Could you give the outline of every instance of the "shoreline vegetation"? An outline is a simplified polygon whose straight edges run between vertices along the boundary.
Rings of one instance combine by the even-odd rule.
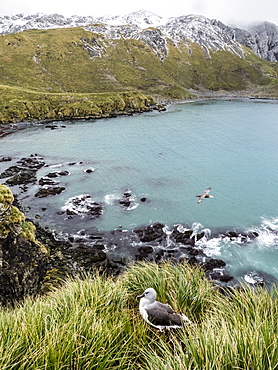
[[[278,100],[278,95],[257,90],[232,91],[190,90],[188,96],[184,99],[171,99],[163,97],[154,97],[137,91],[123,92],[99,93],[84,94],[82,93],[48,94],[36,92],[28,90],[0,85],[0,137],[23,128],[32,123],[46,123],[56,121],[81,120],[111,118],[121,115],[131,115],[135,113],[141,113],[156,110],[161,112],[166,110],[167,105],[183,103],[199,100],[224,99],[235,99],[240,98],[249,99]]]

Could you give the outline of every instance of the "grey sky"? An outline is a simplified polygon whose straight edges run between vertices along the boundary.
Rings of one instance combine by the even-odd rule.
[[[34,0],[9,0],[0,2],[0,16],[9,15],[13,15],[19,13],[26,13],[31,14],[39,12],[48,14],[57,13],[65,15],[90,15],[94,16],[126,14],[135,11],[143,9],[151,11],[158,15],[166,17],[194,14],[200,14],[211,18],[215,18],[227,24],[233,24],[237,25],[248,24],[254,21],[265,20],[274,23],[278,25],[278,0],[184,0],[174,0],[170,1],[156,0],[142,0],[139,2],[134,2],[130,0],[113,0],[107,1],[81,0],[75,1],[67,0],[46,0],[42,1]]]

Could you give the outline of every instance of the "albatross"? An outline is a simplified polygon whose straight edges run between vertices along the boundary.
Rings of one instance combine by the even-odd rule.
[[[180,328],[186,323],[193,323],[188,319],[186,315],[182,314],[180,315],[173,310],[170,305],[162,303],[156,300],[156,292],[153,288],[149,288],[144,291],[143,295],[137,296],[137,299],[140,299],[139,308],[140,313],[145,321],[152,326],[162,331],[164,329]]]
[[[199,199],[197,203],[199,204],[200,203],[206,198],[214,198],[213,196],[208,194],[210,192],[211,188],[209,188],[202,193],[202,194],[197,195],[195,196],[200,198]]]

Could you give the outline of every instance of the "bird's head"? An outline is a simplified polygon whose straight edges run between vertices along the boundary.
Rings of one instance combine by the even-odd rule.
[[[142,295],[137,296],[137,299],[145,298],[146,299],[150,301],[150,302],[154,302],[156,299],[156,291],[152,288],[147,288],[143,293]]]

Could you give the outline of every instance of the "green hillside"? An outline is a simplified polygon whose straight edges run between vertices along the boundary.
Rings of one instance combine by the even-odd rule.
[[[92,96],[87,94],[105,93],[106,99],[114,101],[115,95],[110,93],[139,92],[159,98],[182,99],[191,97],[190,89],[219,91],[246,90],[252,95],[278,97],[277,64],[263,60],[246,49],[246,58],[242,59],[227,51],[219,51],[211,54],[211,58],[205,58],[203,50],[196,44],[190,44],[190,50],[182,43],[178,48],[168,42],[168,55],[162,62],[153,50],[144,42],[131,39],[106,39],[101,35],[86,31],[82,28],[66,28],[53,30],[31,30],[20,33],[0,36],[0,106],[2,114],[0,118],[1,123],[26,119],[61,118],[61,107],[56,105],[58,101],[63,106],[70,100],[77,104],[84,103],[83,115],[92,116],[95,111],[104,110],[95,105],[96,97],[91,101]],[[31,110],[30,105],[35,105],[38,115],[21,112]],[[9,105],[20,107],[10,113]],[[88,99],[91,104],[84,104]],[[49,107],[48,101],[52,102]]]

